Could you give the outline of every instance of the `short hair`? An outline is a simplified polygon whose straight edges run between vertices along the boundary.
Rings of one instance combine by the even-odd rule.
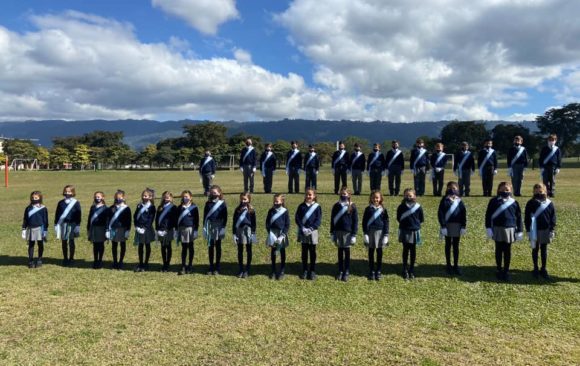
[[[43,195],[41,191],[32,191],[30,194],[30,200],[32,203],[32,197],[35,195],[39,196],[39,203],[43,203]]]
[[[435,148],[439,147],[443,148],[444,147],[443,143],[439,142],[435,144]]]
[[[547,193],[547,188],[542,182],[534,184],[533,189],[534,192],[536,189],[540,189],[543,191],[541,192]]]
[[[399,141],[397,140],[392,140],[391,143],[393,144],[397,143],[398,145]]]
[[[513,192],[513,187],[511,183],[506,181],[503,181],[499,183],[497,190],[497,194],[499,195],[500,190],[503,188],[509,188],[511,192],[512,190]]]
[[[424,143],[424,140],[420,138],[417,138],[416,141],[416,143]]]
[[[76,196],[76,190],[74,185],[67,185],[65,186],[64,186],[62,194],[64,195],[66,190],[69,189],[71,190],[73,198],[74,197]]]
[[[273,202],[274,201],[279,198],[282,202],[282,207],[285,207],[285,195],[280,193],[276,193],[278,194],[274,194],[273,198]]]
[[[360,147],[359,143],[354,143],[354,147],[357,148],[355,147]]]
[[[220,186],[218,185],[211,185],[209,189],[210,191],[215,189],[216,190],[218,191],[219,195],[219,197],[218,197],[220,200],[224,198],[224,195],[222,190]],[[208,197],[209,199],[209,196]]]
[[[454,188],[460,189],[459,188],[459,186],[457,182],[453,181],[449,181],[446,186],[447,189]]]
[[[483,142],[484,144],[488,142],[493,142],[492,139],[488,138],[486,138],[486,140],[485,138]]]
[[[557,140],[557,135],[555,134],[551,134],[548,136],[548,140]]]

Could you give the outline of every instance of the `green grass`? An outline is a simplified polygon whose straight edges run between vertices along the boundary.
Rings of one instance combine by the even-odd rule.
[[[366,252],[360,240],[354,249],[351,280],[347,283],[335,282],[336,252],[327,235],[331,205],[335,202],[329,172],[321,173],[319,198],[324,216],[318,260],[319,281],[307,282],[298,280],[300,251],[294,239],[288,251],[288,277],[279,282],[269,280],[269,252],[262,243],[254,249],[254,274],[247,280],[236,279],[236,252],[228,232],[224,245],[224,276],[210,277],[202,274],[207,268],[207,250],[201,241],[196,242],[195,275],[177,276],[180,249],[174,249],[174,273],[160,273],[159,246],[153,246],[152,271],[138,274],[129,271],[91,270],[92,250],[83,233],[77,244],[77,265],[73,268],[60,267],[60,245],[51,234],[42,269],[28,270],[25,245],[20,238],[21,218],[31,190],[43,190],[51,218],[64,184],[75,184],[86,217],[94,190],[104,190],[109,200],[117,187],[126,190],[132,209],[145,186],[178,194],[184,188],[200,192],[198,177],[193,172],[12,172],[9,189],[2,188],[0,214],[0,364],[345,364],[415,364],[420,365],[469,364],[580,364],[580,256],[577,249],[579,241],[580,197],[577,185],[580,169],[565,169],[559,178],[555,202],[558,212],[557,240],[550,247],[548,268],[554,281],[534,280],[531,275],[531,254],[526,242],[513,247],[513,283],[496,283],[493,244],[484,240],[483,217],[487,199],[477,196],[468,198],[468,235],[462,240],[460,261],[465,275],[458,279],[445,276],[443,245],[437,238],[436,211],[439,199],[427,196],[420,199],[427,217],[422,231],[426,242],[418,251],[417,280],[407,283],[400,278],[401,244],[392,242],[385,253],[382,282],[366,281]],[[238,172],[219,172],[216,183],[223,186],[230,211],[236,206],[242,178]],[[273,197],[256,193],[253,202],[258,211],[259,239],[264,240],[264,219]],[[525,205],[537,176],[537,170],[527,175],[521,205]],[[400,198],[385,198],[391,220],[391,231],[396,232],[394,213]],[[292,216],[303,196],[294,194],[286,200]],[[283,173],[275,176],[275,190],[285,192],[286,178]],[[136,262],[136,249],[128,246],[128,269]],[[368,199],[366,195],[354,198],[361,212]],[[476,178],[473,184],[474,194],[481,194],[480,180]],[[106,267],[110,267],[110,245],[105,252]],[[404,186],[411,185],[408,171],[404,176]],[[195,203],[203,204],[203,197],[196,194]],[[506,178],[503,170],[495,181]],[[256,181],[257,192],[262,188],[261,181]]]

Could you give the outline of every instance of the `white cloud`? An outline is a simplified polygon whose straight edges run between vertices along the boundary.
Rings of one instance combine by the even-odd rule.
[[[237,61],[243,64],[252,64],[252,56],[248,51],[241,49],[237,48],[235,49],[234,50],[234,56]]]
[[[220,25],[228,21],[239,18],[239,14],[237,10],[235,0],[152,0],[153,7],[158,7],[171,16],[184,20],[192,27],[203,33],[211,35],[215,35]]]

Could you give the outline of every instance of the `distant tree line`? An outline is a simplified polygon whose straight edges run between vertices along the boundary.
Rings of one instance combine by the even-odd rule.
[[[53,138],[53,146],[49,149],[39,146],[28,140],[4,140],[4,152],[11,158],[37,159],[41,167],[51,169],[72,168],[76,169],[99,168],[122,168],[128,166],[157,168],[190,168],[200,161],[206,149],[210,150],[215,159],[223,164],[229,164],[229,157],[233,155],[235,164],[246,139],[251,138],[257,151],[263,151],[265,142],[260,137],[240,133],[227,137],[227,127],[214,121],[201,124],[184,125],[182,137],[162,139],[156,144],[149,144],[139,152],[123,142],[123,132],[95,131],[79,136]],[[580,129],[580,103],[572,103],[559,108],[553,108],[536,118],[538,133],[533,133],[521,124],[500,124],[490,130],[486,129],[485,124],[473,121],[454,121],[445,126],[438,137],[426,136],[416,136],[425,140],[425,146],[431,150],[437,142],[443,142],[446,152],[455,152],[463,141],[469,142],[473,148],[479,148],[485,139],[490,138],[494,141],[494,147],[500,154],[505,154],[512,145],[514,136],[521,135],[530,156],[535,159],[548,134],[555,132],[558,136],[558,144],[566,156],[580,156],[578,136]],[[330,162],[332,154],[336,149],[335,142],[323,141],[314,144],[323,164]],[[278,140],[272,142],[273,150],[279,158],[279,163],[283,164],[286,153],[290,148],[290,141]],[[349,150],[355,143],[359,143],[365,153],[370,153],[372,142],[355,136],[351,136],[342,140]],[[382,142],[384,152],[390,148],[391,140]],[[305,142],[299,142],[302,151],[307,151]],[[0,162],[4,161],[3,154],[0,154]]]

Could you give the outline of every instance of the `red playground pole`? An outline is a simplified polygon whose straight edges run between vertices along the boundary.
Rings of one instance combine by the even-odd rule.
[[[9,169],[8,159],[8,155],[5,155],[5,185],[6,189],[8,187]]]

